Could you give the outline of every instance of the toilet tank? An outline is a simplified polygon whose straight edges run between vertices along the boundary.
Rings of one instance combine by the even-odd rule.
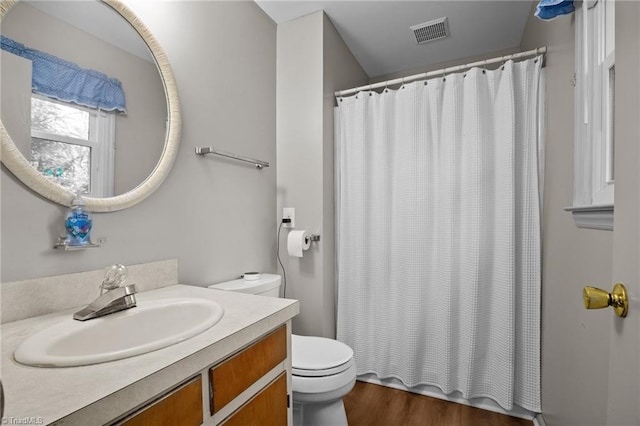
[[[220,283],[209,286],[209,288],[223,290],[259,295],[274,297],[279,297],[279,291],[281,283],[281,276],[274,274],[267,274],[261,273],[257,279],[239,279]]]

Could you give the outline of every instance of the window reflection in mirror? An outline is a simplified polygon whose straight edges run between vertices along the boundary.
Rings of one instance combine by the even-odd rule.
[[[113,196],[113,161],[115,113],[95,110],[64,102],[52,100],[43,96],[33,94],[31,100],[31,163],[40,173],[73,192],[96,197]]]
[[[155,168],[162,154],[166,137],[167,105],[163,83],[155,63],[142,39],[126,21],[110,8],[99,2],[83,1],[18,2],[3,19],[1,30],[2,34],[26,46],[74,63],[83,68],[95,70],[121,81],[126,97],[126,113],[112,113],[90,108],[91,119],[101,120],[104,114],[114,115],[112,153],[96,140],[91,130],[88,138],[82,137],[72,141],[63,139],[74,135],[51,136],[59,134],[40,127],[32,128],[25,118],[32,116],[29,111],[15,115],[26,122],[15,124],[2,112],[2,120],[24,157],[41,172],[72,191],[79,189],[91,196],[100,198],[123,194],[135,188],[148,177]],[[127,45],[115,40],[126,32],[131,33],[143,47],[141,52],[138,46],[129,50]],[[114,38],[110,39],[108,34],[97,34],[98,29],[112,28]],[[18,140],[29,134],[35,142]],[[26,127],[25,132],[13,130],[19,125]],[[3,78],[2,93],[8,93],[3,84],[10,78]],[[2,74],[7,74],[4,64],[0,64]],[[90,169],[80,173],[75,172],[81,167]],[[53,156],[50,160],[43,160],[44,154]],[[116,28],[113,19],[120,21]],[[101,172],[110,170],[106,175]]]

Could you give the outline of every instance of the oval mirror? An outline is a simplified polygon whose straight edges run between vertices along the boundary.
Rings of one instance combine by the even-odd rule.
[[[180,142],[181,122],[178,93],[174,77],[164,51],[152,34],[126,6],[117,0],[97,0],[93,2],[60,1],[34,2],[1,1],[0,6],[2,37],[1,61],[2,99],[0,130],[0,160],[25,186],[53,202],[69,206],[77,192],[82,192],[87,210],[98,212],[116,211],[135,205],[155,191],[167,176],[176,158]],[[77,93],[68,94],[76,84],[69,76],[68,68],[87,81]],[[100,28],[111,30],[109,36],[102,35]],[[128,31],[136,37],[125,37]],[[93,18],[94,13],[102,16]]]

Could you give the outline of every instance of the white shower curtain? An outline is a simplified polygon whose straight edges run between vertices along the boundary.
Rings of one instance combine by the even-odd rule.
[[[459,390],[464,398],[489,397],[510,411],[514,405],[540,412],[540,351],[541,197],[539,183],[539,90],[542,60],[538,58],[515,63],[507,62],[501,70],[489,71],[477,69],[436,79],[408,84],[397,90],[386,90],[382,93],[361,92],[356,96],[340,99],[336,108],[336,231],[338,298],[337,337],[354,349],[358,374],[373,373],[380,378],[398,378],[408,387],[425,384],[439,387],[446,394]]]

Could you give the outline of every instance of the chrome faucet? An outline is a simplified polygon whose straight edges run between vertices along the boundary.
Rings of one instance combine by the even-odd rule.
[[[135,284],[120,286],[126,279],[127,272],[125,266],[119,265],[113,265],[107,269],[105,277],[100,287],[100,296],[80,311],[74,313],[73,318],[77,320],[84,321],[113,313],[135,307],[136,303],[135,295],[136,291]]]

